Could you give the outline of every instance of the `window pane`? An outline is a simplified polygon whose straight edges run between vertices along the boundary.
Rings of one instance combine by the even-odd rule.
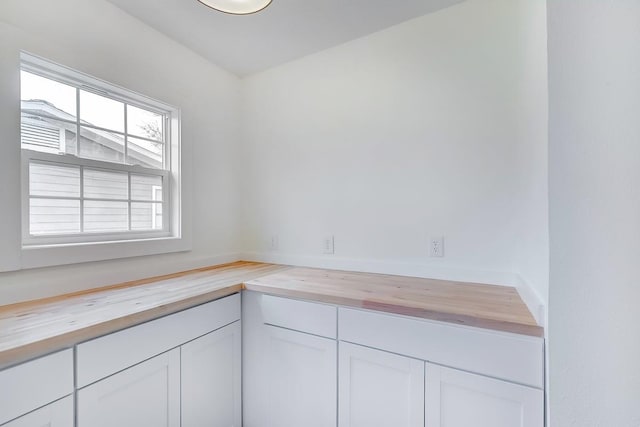
[[[127,173],[105,171],[101,170],[85,169],[83,174],[84,182],[84,197],[88,198],[111,199],[128,199],[128,177]]]
[[[164,141],[163,134],[163,116],[159,114],[136,107],[127,104],[127,133],[133,135],[144,138],[151,139],[161,142]]]
[[[75,121],[77,112],[76,101],[76,88],[53,80],[30,73],[26,71],[21,71],[21,98],[22,109],[36,110],[43,114],[49,115]]]
[[[81,134],[79,155],[80,157],[116,163],[124,163],[124,137],[118,134],[106,131],[95,129],[82,127],[80,131]]]
[[[132,216],[131,225],[132,230],[140,231],[149,230],[162,230],[163,226],[162,213],[163,206],[162,203],[132,203],[131,208],[131,212]]]
[[[52,199],[48,199],[30,198],[30,234],[36,235],[75,233],[80,232],[80,201],[76,200]]]
[[[89,92],[80,90],[80,118],[83,124],[87,124],[120,132],[124,132],[124,103]]]
[[[153,168],[161,169],[163,166],[163,144],[158,142],[154,142],[132,137],[128,137],[128,154],[127,163]]]
[[[158,201],[162,201],[162,182],[163,180],[161,176],[135,175],[131,175],[131,196],[132,200]]]
[[[31,162],[29,166],[29,195],[34,196],[73,197],[80,197],[80,171],[79,167],[50,164],[37,163]]]
[[[71,154],[76,154],[76,127],[75,123],[66,122],[50,117],[38,116],[23,111],[21,122],[21,140],[22,148],[32,150],[56,154],[66,153]]]
[[[84,230],[88,232],[99,232],[122,231],[128,230],[128,202],[98,201],[87,201],[84,202]]]

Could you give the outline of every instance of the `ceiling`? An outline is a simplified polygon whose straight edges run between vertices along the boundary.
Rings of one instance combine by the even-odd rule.
[[[273,0],[272,4],[260,13],[242,16],[229,15],[215,11],[194,0],[108,0],[113,4],[220,66],[239,76],[245,76],[343,43],[364,36],[410,19],[447,7],[463,0]]]

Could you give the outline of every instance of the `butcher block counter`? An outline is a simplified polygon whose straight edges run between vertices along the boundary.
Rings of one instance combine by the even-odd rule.
[[[306,268],[240,261],[238,262],[141,280],[49,298],[0,307],[0,369],[30,359],[103,335],[239,292],[244,289],[268,294],[373,310],[532,336],[543,336],[543,328],[537,324],[515,288],[509,287],[365,273]]]

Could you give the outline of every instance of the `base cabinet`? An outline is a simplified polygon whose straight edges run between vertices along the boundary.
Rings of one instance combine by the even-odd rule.
[[[425,363],[419,360],[344,342],[339,343],[339,427],[424,427],[424,375]]]
[[[543,390],[537,386],[541,372],[543,341],[537,338],[464,327],[365,310],[338,308],[337,318],[331,306],[293,299],[289,300],[246,291],[243,297],[243,365],[244,385],[243,418],[245,427],[451,427],[544,427]],[[499,363],[512,357],[516,362],[503,366],[488,356],[500,354]]]
[[[77,407],[78,413],[78,427],[134,427],[147,426],[170,427],[241,427],[241,322],[236,322],[97,382],[79,390]]]
[[[242,299],[242,320],[240,316],[240,297],[236,295],[76,345],[74,386],[74,353],[69,349],[0,371],[0,427],[335,427],[542,427],[544,423],[544,391],[537,384],[537,357],[542,361],[542,342],[531,338],[439,324],[361,310],[339,309],[335,306],[246,292]],[[502,367],[486,356],[500,350],[523,363]],[[490,354],[482,351],[489,344],[497,344]],[[532,379],[522,383],[518,378]]]
[[[540,390],[427,363],[426,368],[426,396],[425,407],[426,427],[543,427],[543,392]]]
[[[415,359],[345,342],[339,342],[339,427],[539,427],[543,426],[543,394],[541,390],[437,365]]]
[[[73,397],[69,396],[60,400],[47,405],[30,413],[5,424],[1,427],[72,427],[74,424],[74,416]]]
[[[181,388],[182,410],[182,427],[241,427],[242,422],[241,385],[241,323],[236,322],[188,343],[181,347]]]
[[[241,427],[242,396],[241,385],[241,296],[236,294],[87,341],[76,346],[77,416],[77,427],[139,427],[143,426],[164,427]]]
[[[77,404],[78,427],[135,427],[146,426],[169,427],[180,427],[180,349],[174,349],[97,382],[78,391]]]
[[[336,417],[337,387],[336,382],[337,342],[333,340],[312,335],[271,326],[264,326],[267,337],[267,360],[268,380],[267,391],[264,396],[267,406],[268,417],[264,426],[271,427],[336,427]]]

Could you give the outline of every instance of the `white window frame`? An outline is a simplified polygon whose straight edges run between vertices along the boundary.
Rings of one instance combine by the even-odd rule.
[[[21,51],[21,69],[66,84],[161,114],[165,116],[164,169],[156,169],[135,165],[122,164],[83,158],[68,154],[54,154],[21,148],[22,248],[23,268],[45,266],[190,250],[190,239],[185,239],[182,232],[181,172],[180,167],[181,152],[180,139],[180,110],[175,107],[41,58]],[[63,234],[55,235],[31,235],[29,231],[29,166],[30,162],[67,164],[92,169],[103,169],[126,172],[130,174],[163,176],[163,230]]]

